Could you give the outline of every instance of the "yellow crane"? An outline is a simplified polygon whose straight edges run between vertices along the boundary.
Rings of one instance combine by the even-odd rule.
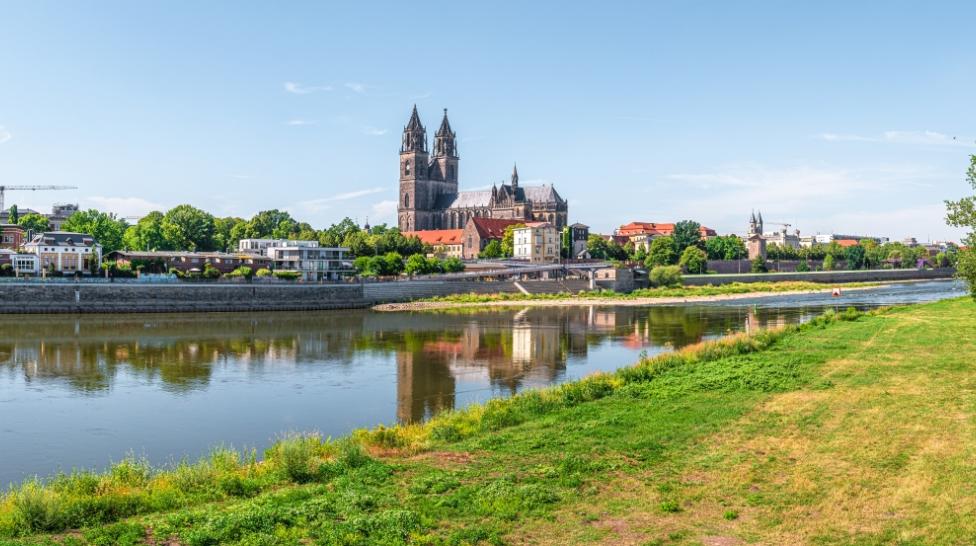
[[[23,190],[35,191],[46,190],[60,190],[79,189],[74,186],[46,185],[0,185],[0,211],[6,211],[4,199],[6,191],[10,190],[14,190],[18,191]]]

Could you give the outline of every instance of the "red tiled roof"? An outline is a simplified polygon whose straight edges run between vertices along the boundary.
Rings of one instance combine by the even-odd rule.
[[[410,231],[401,232],[404,237],[417,237],[424,243],[434,246],[441,245],[461,245],[463,229],[447,229],[445,230],[432,230]]]
[[[648,234],[656,236],[665,235],[672,235],[675,227],[675,223],[664,223],[642,222],[634,221],[619,227],[616,231],[616,235],[623,236],[628,236],[642,234]],[[708,237],[718,235],[714,229],[704,226],[700,226],[700,233],[702,237]]]
[[[840,239],[836,241],[839,246],[846,248],[856,246],[859,244],[859,241],[851,239]]]
[[[505,228],[512,225],[520,224],[524,224],[525,220],[498,219],[492,218],[475,217],[470,219],[479,235],[483,239],[499,239],[503,237]]]

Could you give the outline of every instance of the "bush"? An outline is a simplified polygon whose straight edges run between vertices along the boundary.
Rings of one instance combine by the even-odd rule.
[[[707,266],[707,256],[705,252],[697,247],[693,246],[689,246],[683,251],[678,264],[687,272],[691,274],[701,274],[706,272]]]
[[[832,254],[827,254],[824,258],[822,267],[823,271],[830,271],[834,269],[834,258]]]
[[[247,266],[240,266],[227,275],[229,277],[239,277],[244,278],[249,280],[253,275],[253,271],[251,267]]]
[[[208,261],[204,266],[202,274],[203,277],[209,279],[216,279],[221,276],[221,272],[210,263]]]
[[[256,271],[256,276],[260,278],[268,277],[272,276],[272,272],[270,269],[266,268],[261,268]]]
[[[183,278],[185,277],[185,273],[178,269],[174,267],[169,269],[169,273],[172,275],[176,276],[178,278]]]
[[[957,276],[965,280],[974,299],[976,299],[976,250],[972,249],[968,249],[960,252],[959,251],[957,263]]]
[[[750,267],[752,273],[767,273],[768,269],[765,258],[758,256],[751,261],[751,269]]]
[[[275,278],[286,280],[296,280],[300,277],[300,273],[296,271],[274,271],[273,274]]]
[[[649,280],[652,286],[657,287],[675,287],[681,285],[681,270],[679,266],[657,266],[652,269],[649,275]]]
[[[8,277],[14,274],[12,264],[2,264],[0,267],[0,276]]]
[[[809,272],[810,268],[809,263],[805,261],[802,261],[797,264],[796,268],[796,272]]]

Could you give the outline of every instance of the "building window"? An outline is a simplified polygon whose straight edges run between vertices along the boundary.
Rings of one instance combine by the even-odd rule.
[[[409,206],[410,199],[409,201],[409,194],[404,194],[403,200],[404,206],[405,208],[409,208],[410,204]]]

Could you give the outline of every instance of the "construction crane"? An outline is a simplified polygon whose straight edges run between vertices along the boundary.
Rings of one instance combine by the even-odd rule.
[[[790,223],[788,223],[769,221],[764,222],[770,224],[775,225],[782,226],[784,234],[788,232],[789,228],[793,225]]]
[[[79,189],[74,186],[46,185],[0,185],[0,211],[6,211],[4,199],[6,190],[16,190],[18,191],[23,190],[35,191],[44,190],[60,190]]]

